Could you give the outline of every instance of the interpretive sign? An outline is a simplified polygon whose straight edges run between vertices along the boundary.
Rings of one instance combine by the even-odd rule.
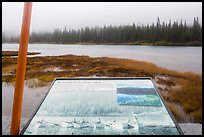
[[[71,78],[64,79],[55,79],[48,93],[36,112],[22,131],[21,134],[30,135],[45,135],[49,134],[76,135],[120,135],[170,135],[183,134],[171,114],[168,110],[156,88],[151,78]]]

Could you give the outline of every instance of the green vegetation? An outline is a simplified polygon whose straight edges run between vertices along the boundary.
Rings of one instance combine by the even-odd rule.
[[[187,25],[186,22],[180,21],[176,21],[172,22],[170,19],[168,23],[163,22],[161,23],[159,17],[156,23],[149,24],[145,25],[135,25],[135,22],[131,25],[110,26],[96,27],[91,28],[87,27],[76,30],[71,29],[69,30],[65,27],[63,30],[55,29],[54,32],[32,32],[30,36],[30,43],[50,43],[73,44],[117,44],[122,45],[120,44],[135,45],[146,45],[179,46],[202,46],[202,27],[199,23],[198,18],[194,18],[193,25]],[[15,37],[7,38],[3,32],[2,37],[2,43],[11,42],[18,42],[19,38]]]
[[[95,76],[102,77],[151,77],[155,80],[157,85],[162,85],[166,87],[165,89],[159,88],[161,93],[165,100],[169,105],[172,112],[176,118],[179,122],[183,122],[185,120],[184,116],[188,116],[194,122],[202,122],[202,75],[189,72],[183,73],[162,68],[156,66],[155,64],[147,62],[124,59],[108,58],[107,57],[93,58],[86,56],[65,55],[63,56],[52,56],[32,57],[28,57],[27,63],[26,74],[26,80],[37,79],[37,83],[33,82],[34,86],[30,85],[32,87],[39,86],[43,86],[50,83],[52,81],[57,77],[91,77]],[[15,81],[15,74],[17,61],[17,57],[7,57],[2,58],[2,82],[11,82]]]

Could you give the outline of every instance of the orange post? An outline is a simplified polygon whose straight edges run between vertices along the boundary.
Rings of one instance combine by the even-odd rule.
[[[29,37],[30,24],[32,7],[32,2],[25,2],[24,4],[24,8],[22,24],[21,32],[19,49],[17,66],[16,77],[15,88],[13,101],[12,116],[11,121],[11,125],[10,134],[13,135],[18,135],[20,130],[20,126],[22,107],[23,97],[24,83],[26,67],[27,57],[27,53]]]

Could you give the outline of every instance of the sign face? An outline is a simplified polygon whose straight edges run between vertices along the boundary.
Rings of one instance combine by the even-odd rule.
[[[23,131],[23,134],[28,135],[45,135],[49,134],[66,135],[120,135],[159,135],[172,135],[181,134],[179,127],[178,127],[167,110],[151,79],[149,78],[81,78],[79,79],[56,79],[46,97],[33,117],[28,123],[26,127]]]

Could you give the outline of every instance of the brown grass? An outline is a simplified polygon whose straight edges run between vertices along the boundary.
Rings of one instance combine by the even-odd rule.
[[[18,51],[2,51],[2,57],[7,56],[18,56]],[[28,52],[27,55],[31,55],[42,54],[40,52]]]
[[[193,120],[192,116],[189,114],[185,113],[185,112],[182,106],[179,104],[171,102],[167,102],[167,104],[168,108],[172,111],[171,112],[177,120],[178,121],[183,123],[188,122],[192,122]]]
[[[202,75],[197,74],[189,72],[183,73],[162,68],[156,66],[155,64],[147,62],[123,59],[109,58],[104,57],[100,58],[91,58],[87,56],[64,55],[55,57],[50,56],[44,57],[28,57],[27,63],[26,74],[26,78],[27,80],[35,78],[45,83],[51,82],[56,77],[85,77],[96,76],[103,77],[101,76],[110,77],[150,77],[154,78],[157,76],[163,76],[169,79],[162,79],[158,78],[157,84],[161,84],[166,86],[167,95],[162,94],[167,102],[168,101],[171,110],[174,114],[178,120],[182,121],[183,114],[178,111],[182,109],[179,109],[172,104],[176,103],[180,105],[185,113],[189,115],[193,118],[195,122],[202,122]],[[2,75],[2,81],[7,82],[11,82],[15,80],[15,66],[17,62],[17,58],[11,58],[7,57],[2,59],[2,69],[5,74],[12,70],[13,75]],[[52,71],[44,71],[51,68],[59,68],[63,70],[58,72]],[[179,88],[170,88],[176,86],[174,85],[179,85]],[[42,83],[37,85],[43,85]]]
[[[181,84],[181,88],[175,90],[169,93],[170,94],[166,97],[166,101],[167,100],[171,102],[176,102],[182,105],[186,113],[191,114],[192,114],[195,121],[197,122],[201,122],[202,114],[202,83],[203,82],[199,81],[200,82],[189,80],[180,79],[176,81]]]

